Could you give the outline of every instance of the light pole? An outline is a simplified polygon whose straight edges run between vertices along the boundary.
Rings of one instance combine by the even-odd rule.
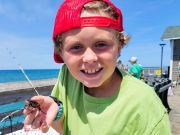
[[[162,68],[163,56],[163,47],[167,44],[162,44],[164,43],[158,45],[162,46],[161,47],[161,79],[162,77]]]

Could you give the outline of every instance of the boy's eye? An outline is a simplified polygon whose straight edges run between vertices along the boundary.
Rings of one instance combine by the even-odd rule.
[[[82,46],[79,44],[73,46],[69,49],[73,51],[78,51],[82,49]]]
[[[96,47],[100,48],[104,48],[104,47],[108,46],[107,43],[102,42],[98,42],[97,44],[96,42]]]
[[[80,49],[82,47],[80,45],[76,45],[71,48],[73,49]]]

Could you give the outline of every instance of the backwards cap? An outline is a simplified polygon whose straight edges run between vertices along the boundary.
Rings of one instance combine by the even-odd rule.
[[[59,8],[57,13],[54,26],[53,37],[53,42],[55,38],[55,37],[60,34],[67,31],[75,28],[90,27],[108,27],[116,30],[120,32],[124,31],[123,30],[122,18],[122,14],[120,10],[109,0],[100,0],[105,2],[109,5],[113,7],[118,14],[119,16],[117,20],[115,19],[110,18],[102,16],[95,16],[81,17],[81,12],[85,4],[90,2],[93,1],[99,1],[97,0],[65,0]],[[56,63],[63,63],[63,61],[60,55],[56,53],[55,49],[54,51],[54,59]]]

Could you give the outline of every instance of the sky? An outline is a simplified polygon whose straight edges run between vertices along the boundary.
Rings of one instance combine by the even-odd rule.
[[[0,70],[9,69],[18,69],[18,63],[25,69],[49,69],[60,68],[62,64],[55,64],[53,57],[53,49],[52,34],[55,16],[59,6],[63,0],[0,0]],[[156,67],[160,67],[161,63],[161,48],[158,44],[164,43],[166,44],[163,49],[163,66],[169,66],[171,53],[170,46],[170,41],[166,40],[162,41],[161,37],[167,27],[172,26],[180,26],[180,19],[179,15],[180,11],[179,4],[180,6],[180,0],[112,0],[116,6],[120,8],[123,14],[123,21],[124,29],[125,33],[131,37],[130,41],[127,46],[122,49],[120,59],[124,64],[129,64],[128,60],[133,56],[137,57],[140,64],[145,67],[155,66]]]

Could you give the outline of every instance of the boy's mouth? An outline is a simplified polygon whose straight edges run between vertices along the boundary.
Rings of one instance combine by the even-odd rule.
[[[97,69],[93,69],[85,70],[81,70],[81,72],[83,72],[85,74],[91,75],[99,73],[103,68],[99,68]]]

